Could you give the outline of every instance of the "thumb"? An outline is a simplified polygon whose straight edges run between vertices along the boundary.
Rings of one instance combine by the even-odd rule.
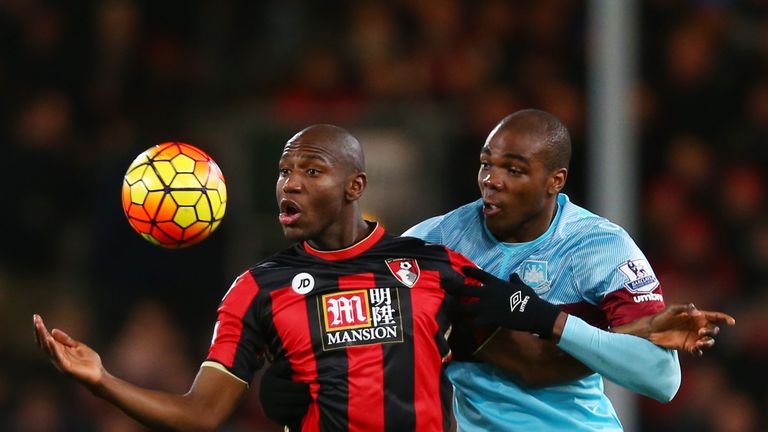
[[[77,345],[77,341],[75,340],[62,330],[58,329],[53,329],[51,332],[51,336],[58,342],[68,347],[73,347]]]
[[[470,266],[462,266],[462,272],[467,276],[475,279],[479,281],[484,285],[494,281],[501,281],[500,279],[493,275],[479,268]]]

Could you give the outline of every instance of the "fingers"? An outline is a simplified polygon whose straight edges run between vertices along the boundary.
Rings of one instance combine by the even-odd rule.
[[[701,312],[708,321],[713,322],[723,323],[729,326],[735,325],[735,318],[727,314],[722,312],[712,311],[706,311],[702,310]]]
[[[699,337],[707,336],[712,337],[717,336],[718,333],[719,335],[720,328],[712,323],[708,323],[705,327],[700,328],[697,333]]]
[[[482,316],[481,313],[482,309],[481,305],[479,301],[474,301],[476,302],[463,303],[458,306],[464,314],[471,316]]]
[[[486,284],[495,280],[500,280],[493,275],[479,268],[470,266],[465,266],[460,270],[467,276],[476,279],[484,284]]]
[[[697,348],[710,348],[714,346],[715,344],[715,339],[711,337],[704,337],[698,340],[697,340],[696,344]]]
[[[696,341],[695,345],[689,349],[689,353],[700,358],[703,354],[703,349],[709,349],[713,347],[715,343],[715,339],[709,337],[705,337]]]
[[[469,285],[454,283],[446,283],[444,289],[451,294],[458,296],[469,297],[478,297],[483,291],[479,286],[473,285]]]
[[[35,314],[33,314],[33,334],[37,345],[42,348],[42,345],[40,331],[38,327],[38,323],[40,319],[39,315]]]
[[[79,343],[68,335],[68,334],[61,330],[57,329],[53,329],[51,333],[52,337],[58,342],[63,344],[69,347],[75,347]]]
[[[43,320],[39,315],[35,314],[33,317],[33,322],[35,333],[35,338],[38,345],[43,350],[49,355],[53,355],[51,336],[44,324]]]

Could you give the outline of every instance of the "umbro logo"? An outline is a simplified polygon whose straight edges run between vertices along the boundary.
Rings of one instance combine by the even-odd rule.
[[[518,307],[520,312],[524,312],[526,305],[530,298],[531,297],[527,295],[523,298],[521,291],[517,291],[512,295],[510,297],[510,308],[511,312],[515,312]]]

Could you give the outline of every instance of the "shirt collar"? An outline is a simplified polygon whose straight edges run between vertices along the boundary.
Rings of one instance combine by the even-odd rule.
[[[305,251],[310,254],[325,260],[334,261],[352,258],[365,252],[371,248],[382,238],[385,233],[384,228],[377,222],[369,222],[375,225],[370,234],[358,242],[348,247],[338,250],[324,251],[316,249],[311,246],[305,241],[303,245]]]

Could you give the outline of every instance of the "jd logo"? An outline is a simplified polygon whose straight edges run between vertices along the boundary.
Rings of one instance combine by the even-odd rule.
[[[303,295],[309,293],[314,287],[315,282],[313,277],[308,273],[303,272],[296,275],[293,277],[291,285],[293,290],[298,294]]]

